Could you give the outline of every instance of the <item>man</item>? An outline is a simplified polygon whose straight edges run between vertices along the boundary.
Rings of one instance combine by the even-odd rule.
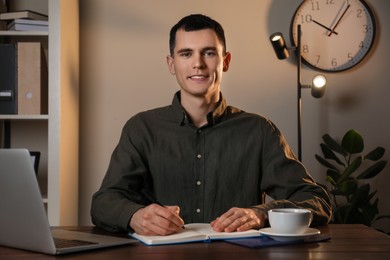
[[[198,222],[211,223],[214,230],[227,232],[242,231],[254,228],[259,229],[267,224],[267,211],[272,208],[284,207],[309,208],[313,213],[313,225],[327,224],[331,214],[330,198],[323,188],[316,184],[300,162],[298,162],[280,132],[272,122],[261,116],[248,113],[227,105],[220,91],[222,73],[228,71],[231,58],[231,53],[227,52],[223,28],[219,23],[204,15],[191,15],[181,19],[170,31],[170,55],[166,58],[170,74],[175,75],[180,88],[174,97],[172,105],[155,109],[137,114],[125,124],[119,143],[113,152],[108,170],[100,188],[93,196],[91,214],[93,223],[102,228],[112,231],[132,231],[146,235],[168,235],[179,231],[185,223]],[[275,199],[264,205],[264,193]]]

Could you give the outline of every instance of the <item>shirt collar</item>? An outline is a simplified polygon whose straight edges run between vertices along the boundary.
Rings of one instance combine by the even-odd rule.
[[[220,98],[215,109],[208,114],[207,117],[208,125],[211,126],[216,124],[219,123],[226,113],[227,105],[227,103],[223,96],[221,92],[220,93]],[[181,105],[181,102],[180,91],[179,91],[175,93],[172,103],[172,106],[175,117],[180,125],[184,125],[189,124],[190,121],[184,109]]]

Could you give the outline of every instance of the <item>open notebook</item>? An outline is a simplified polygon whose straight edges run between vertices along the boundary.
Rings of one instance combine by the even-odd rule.
[[[148,236],[140,235],[136,233],[130,233],[129,235],[147,245],[159,245],[174,244],[183,243],[198,242],[202,241],[205,242],[209,242],[213,240],[224,240],[242,238],[257,237],[262,236],[258,230],[250,230],[242,232],[233,232],[229,233],[225,232],[217,232],[213,230],[210,224],[198,223],[193,223],[184,225],[185,229],[182,230],[178,233],[166,236]]]
[[[89,250],[99,248],[133,243],[138,241],[132,239],[107,236],[81,232],[71,231],[60,229],[51,230],[47,218],[34,169],[31,161],[30,154],[26,149],[0,149],[0,246],[5,246],[23,249],[40,252],[48,254],[61,254]],[[62,246],[58,246],[57,242],[62,242]]]

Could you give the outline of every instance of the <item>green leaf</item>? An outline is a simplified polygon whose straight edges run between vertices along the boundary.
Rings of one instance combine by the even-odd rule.
[[[341,182],[347,179],[352,173],[356,171],[356,170],[361,164],[363,160],[363,157],[361,156],[357,156],[354,161],[346,168],[342,174],[342,175],[338,182],[340,183]]]
[[[324,144],[320,144],[321,149],[324,155],[325,159],[330,159],[335,161],[340,165],[345,166],[345,165],[336,155],[328,146]]]
[[[330,168],[336,170],[337,170],[337,167],[336,167],[332,164],[326,160],[322,157],[316,154],[315,157],[319,163],[328,168]]]
[[[330,176],[327,176],[326,179],[326,181],[330,183],[332,186],[336,186],[337,185],[335,180]]]
[[[348,155],[347,154],[343,149],[341,145],[334,140],[330,135],[326,134],[322,136],[324,143],[332,150],[344,156]]]
[[[371,199],[376,195],[377,191],[374,191],[370,194],[369,195],[365,200],[366,203],[369,204],[370,204]]]
[[[364,158],[369,160],[376,161],[382,158],[385,152],[385,149],[382,147],[378,147],[376,148],[372,151],[367,154]]]
[[[367,179],[375,177],[378,174],[383,170],[387,163],[388,162],[383,160],[377,162],[365,170],[360,174],[357,177],[357,179]]]
[[[351,209],[351,205],[347,204],[343,205],[342,205],[335,209],[334,214],[334,223],[339,224],[343,224],[348,223],[348,215]]]
[[[338,180],[341,176],[340,172],[332,169],[328,169],[327,172],[327,176],[333,178],[331,179],[335,181],[333,182],[338,182]]]
[[[341,145],[343,149],[344,150],[351,154],[361,153],[363,151],[364,147],[364,142],[362,136],[356,131],[352,129],[353,130],[349,130],[344,136],[342,140]]]
[[[357,189],[358,186],[356,181],[353,179],[348,179],[348,180],[344,182],[340,185],[339,189],[342,195],[347,196],[349,196],[355,193]]]
[[[371,204],[370,202],[372,198],[376,195],[377,191],[375,191],[360,199],[357,203],[358,207],[363,208],[366,206]],[[370,187],[369,188],[370,190]]]
[[[382,219],[386,219],[389,218],[390,220],[390,215],[380,215],[382,216],[378,216],[375,221]]]
[[[362,216],[364,217],[364,221],[363,223],[369,226],[371,226],[375,220],[375,216],[379,213],[378,206],[378,200],[377,198],[373,204],[369,203],[365,205],[361,209]]]
[[[360,202],[358,201],[363,201],[369,194],[370,190],[370,186],[369,184],[365,184],[358,188],[358,189],[354,194],[351,199],[351,203],[354,205],[358,203]]]
[[[353,195],[350,201],[351,202],[351,206],[350,210],[348,214],[350,218],[349,222],[352,223],[362,223],[367,224],[367,222],[364,216],[364,214],[362,214],[362,208],[364,208],[368,205],[366,199],[369,194],[370,190],[370,188],[369,184],[366,184],[362,186],[358,188],[358,189]]]
[[[356,192],[357,188],[357,184],[355,179],[349,178],[349,179],[341,183],[336,183],[333,190],[330,192],[334,195],[342,196],[347,198],[348,197]],[[328,175],[327,179],[330,178]]]

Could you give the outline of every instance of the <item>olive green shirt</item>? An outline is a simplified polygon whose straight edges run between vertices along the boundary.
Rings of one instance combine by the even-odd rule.
[[[174,96],[172,105],[140,113],[131,118],[124,126],[118,145],[113,152],[107,172],[100,188],[93,196],[91,212],[92,220],[95,225],[110,231],[130,231],[129,222],[133,214],[139,209],[151,203],[141,192],[146,187],[162,205],[179,205],[180,215],[186,223],[208,223],[233,207],[256,207],[265,212],[269,209],[279,207],[302,207],[311,209],[314,214],[313,225],[323,225],[329,222],[331,213],[330,198],[324,189],[315,183],[304,167],[296,158],[281,133],[271,121],[259,115],[248,113],[227,105],[222,95],[216,109],[207,116],[208,123],[199,129],[191,123],[180,103],[180,92]],[[264,205],[264,193],[274,200]]]

